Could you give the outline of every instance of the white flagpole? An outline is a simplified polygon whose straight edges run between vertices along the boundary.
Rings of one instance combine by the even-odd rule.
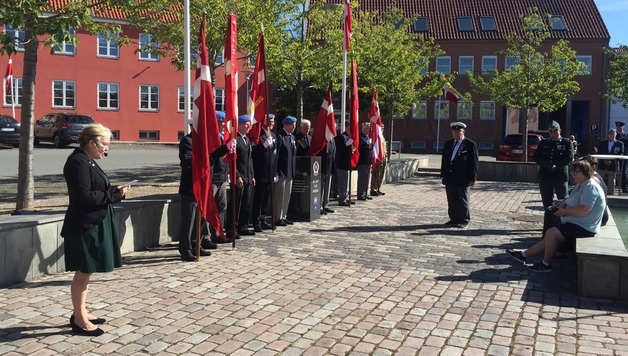
[[[12,108],[12,117],[18,119],[16,118],[15,107],[16,96],[15,87],[15,82],[12,77],[11,80],[11,91],[10,96],[11,94]]]
[[[191,118],[190,86],[190,56],[190,0],[184,0],[184,121],[184,128],[183,132],[187,135],[190,131],[188,122]]]
[[[440,108],[442,95],[443,94],[439,95],[437,107],[437,126],[436,131],[437,135],[436,148],[436,153],[438,153],[439,149],[440,140],[439,135],[440,137],[440,112],[441,106]]]
[[[340,129],[343,133],[345,129],[346,97],[346,81],[347,59],[347,52],[345,47],[343,50],[343,56],[342,83],[342,87],[341,110],[341,124]],[[343,43],[343,47],[345,46]],[[344,44],[344,39],[343,42]]]

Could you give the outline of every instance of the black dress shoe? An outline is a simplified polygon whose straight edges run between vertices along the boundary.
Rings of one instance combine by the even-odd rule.
[[[254,236],[256,234],[255,231],[253,231],[246,229],[245,229],[238,231],[238,233],[237,234],[241,236]],[[236,238],[237,240],[237,237]]]
[[[380,191],[378,191],[378,194],[382,196],[386,194]]]
[[[275,226],[287,226],[287,223],[282,220],[279,220],[275,222]]]
[[[356,202],[352,200],[353,201],[348,202],[353,205],[354,204],[356,204]]]
[[[371,190],[370,193],[371,196],[379,196],[379,193],[377,191]]]
[[[263,221],[260,225],[261,225],[262,229],[273,229],[273,226],[272,225],[267,223],[268,222]]]
[[[450,220],[451,221],[448,221],[443,225],[448,226],[454,226],[458,224],[459,223],[454,222]]]
[[[94,319],[89,319],[89,321],[93,324],[97,325],[104,324],[106,321],[106,319],[102,318],[96,318]],[[70,324],[72,324],[75,319],[74,315],[71,315],[70,320]]]
[[[366,196],[364,197],[368,200],[372,200],[373,198],[369,196]]]
[[[283,219],[283,220],[286,224],[290,225],[294,224],[293,222],[287,219]]]
[[[84,336],[88,336],[95,337],[100,336],[104,334],[104,333],[103,329],[97,328],[93,330],[87,330],[80,327],[75,323],[73,318],[71,316],[70,321],[71,327],[74,334]]]
[[[185,262],[191,262],[196,261],[196,257],[190,252],[186,253],[181,255],[181,260]]]
[[[323,209],[325,210],[324,211],[327,213],[334,213],[335,211],[327,207]]]
[[[361,197],[363,196],[357,198],[357,200],[363,201],[368,199],[365,197]]]
[[[340,205],[338,206],[347,206],[347,207],[351,205],[347,202],[342,202],[338,204]]]
[[[203,248],[201,248],[200,252],[200,256],[211,256],[211,252],[210,251]]]
[[[204,249],[212,250],[213,249],[217,249],[217,245],[213,242],[212,243],[213,238],[205,240],[204,239],[201,243],[201,247]]]
[[[264,231],[262,227],[260,226],[262,225],[256,224],[254,226],[254,230],[256,233],[259,232],[260,232],[260,233]]]

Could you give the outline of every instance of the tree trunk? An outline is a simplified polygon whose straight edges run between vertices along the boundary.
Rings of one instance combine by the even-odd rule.
[[[27,18],[25,24],[27,41],[24,47],[24,63],[22,81],[22,106],[21,117],[18,174],[18,181],[16,203],[16,210],[33,210],[34,205],[33,151],[34,141],[33,128],[33,124],[35,96],[35,82],[37,62],[37,54],[39,43],[35,34],[30,30],[34,25],[33,19]]]

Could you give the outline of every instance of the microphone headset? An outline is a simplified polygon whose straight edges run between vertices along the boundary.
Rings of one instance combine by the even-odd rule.
[[[99,145],[96,141],[94,141],[94,145],[99,151],[100,152],[105,154],[103,154],[106,158],[108,155],[107,151],[106,153],[103,147]]]

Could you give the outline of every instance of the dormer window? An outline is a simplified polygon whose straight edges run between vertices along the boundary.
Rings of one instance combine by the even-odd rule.
[[[429,25],[428,18],[426,17],[418,17],[416,21],[414,23],[414,32],[429,32]]]
[[[563,31],[567,30],[567,28],[564,19],[562,15],[552,15],[550,18],[550,27],[552,30],[559,31]]]
[[[481,16],[479,17],[481,29],[483,31],[496,31],[496,25],[495,20],[493,16]]]
[[[470,16],[458,16],[457,19],[458,28],[460,32],[473,32],[474,28],[472,20]]]

